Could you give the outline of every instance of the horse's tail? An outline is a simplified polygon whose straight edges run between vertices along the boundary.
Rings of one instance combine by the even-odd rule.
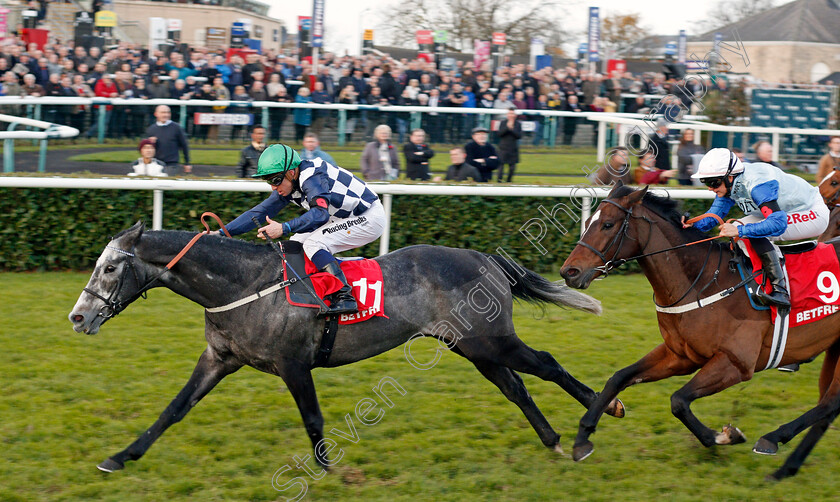
[[[551,303],[563,307],[569,307],[600,315],[602,310],[600,301],[590,296],[570,288],[563,283],[550,281],[542,276],[515,263],[501,256],[488,254],[487,256],[498,266],[507,278],[514,297],[534,304]]]

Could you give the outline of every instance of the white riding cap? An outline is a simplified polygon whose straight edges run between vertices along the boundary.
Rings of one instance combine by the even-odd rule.
[[[726,148],[716,148],[709,151],[700,161],[697,172],[691,176],[691,178],[698,179],[718,177],[724,176],[728,174],[737,174],[743,172],[744,168],[743,164],[735,154]]]

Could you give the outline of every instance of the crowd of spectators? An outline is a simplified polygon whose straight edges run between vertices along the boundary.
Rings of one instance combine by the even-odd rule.
[[[253,107],[250,102],[379,105],[378,109],[347,110],[344,132],[347,140],[367,141],[362,157],[368,179],[394,179],[401,170],[398,144],[402,146],[410,179],[429,179],[428,160],[433,153],[426,143],[465,145],[449,151],[451,178],[511,181],[519,159],[519,145],[528,142],[538,146],[543,138],[544,117],[526,113],[530,110],[558,110],[570,112],[599,112],[658,113],[664,115],[658,131],[649,138],[657,147],[650,156],[641,155],[632,177],[660,184],[672,177],[687,185],[703,148],[693,143],[693,131],[687,130],[679,137],[678,165],[671,166],[668,124],[684,113],[698,113],[697,94],[715,92],[725,96],[745,89],[731,86],[725,78],[702,82],[696,78],[683,82],[663,73],[591,73],[571,63],[561,68],[535,69],[525,64],[505,64],[493,69],[487,63],[478,68],[471,62],[457,61],[453,68],[441,69],[425,59],[395,59],[388,56],[339,56],[326,52],[314,71],[310,59],[269,51],[228,56],[226,50],[210,50],[199,47],[180,52],[150,51],[124,42],[102,50],[52,42],[41,48],[11,36],[0,48],[0,96],[121,98],[131,100],[163,98],[185,101],[198,100],[211,103],[187,107],[185,138],[190,140],[247,139],[246,126],[196,125],[192,113],[251,113],[255,124],[267,123],[269,127],[250,130],[250,155],[243,156],[241,174],[253,170],[253,160],[267,143],[292,140],[304,144],[307,155],[318,149],[317,140],[328,128],[338,132],[338,114],[328,109]],[[78,128],[88,136],[97,135],[100,121],[104,121],[108,138],[149,138],[148,128],[164,125],[153,105],[120,106],[63,105],[52,103],[41,106],[41,119]],[[179,170],[178,148],[184,151],[184,172],[190,171],[187,141],[171,143],[155,143],[156,157],[170,175]],[[557,127],[563,144],[570,144],[583,123],[595,130],[591,122],[566,116]],[[438,108],[496,109],[490,130],[483,130],[479,115],[442,113]],[[409,112],[387,113],[385,107],[405,105],[431,108],[421,115],[421,127],[408,134],[416,123]],[[20,115],[33,109],[11,103],[0,103],[0,113]],[[771,162],[772,148],[768,143],[754,145],[757,160]],[[499,150],[482,162],[473,150],[483,149],[496,144]],[[182,123],[182,107],[171,106],[171,122]],[[140,156],[135,171],[148,172],[153,167]],[[171,159],[161,157],[172,149]]]
[[[650,111],[648,99],[621,98],[622,93],[675,95],[668,107],[689,109],[696,89],[684,87],[662,74],[617,73],[607,76],[578,69],[573,63],[562,68],[535,69],[525,64],[476,68],[472,62],[458,61],[455,68],[443,70],[422,59],[405,60],[369,55],[363,57],[323,55],[315,75],[310,60],[271,51],[227,58],[224,50],[191,49],[186,54],[147,50],[124,43],[104,50],[52,43],[40,49],[11,38],[12,43],[0,47],[1,94],[8,95],[64,97],[69,96],[148,99],[155,98],[217,100],[234,100],[246,103],[227,106],[189,107],[189,112],[246,112],[254,114],[254,123],[262,123],[263,108],[241,108],[251,101],[427,106],[440,107],[612,112],[619,110],[642,113]],[[325,128],[336,128],[337,114],[329,110],[268,108],[268,141],[301,140],[308,131],[320,135]],[[388,124],[399,143],[404,143],[411,123],[410,114],[360,110],[347,113],[346,139],[372,141],[375,126]],[[463,143],[478,123],[476,115],[423,112],[421,128],[429,132],[429,143]],[[123,106],[117,114],[105,109],[108,137],[139,137],[152,118],[153,107]],[[98,119],[96,107],[45,105],[41,118],[49,121],[71,125],[94,134]],[[538,145],[542,139],[543,118],[536,116],[519,116],[532,124],[523,128],[523,139]],[[187,119],[189,137],[200,140],[219,139],[219,127],[193,124]],[[560,128],[564,142],[570,143],[582,121],[567,117]],[[245,139],[245,128],[233,127],[229,136]],[[179,122],[180,107],[172,107],[173,120]],[[494,129],[506,117],[499,113]],[[495,131],[490,141],[499,141]]]

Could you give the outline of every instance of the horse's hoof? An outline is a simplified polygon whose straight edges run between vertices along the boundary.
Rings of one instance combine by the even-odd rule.
[[[722,432],[717,434],[715,440],[715,444],[722,445],[733,445],[746,442],[746,436],[736,427],[729,424],[727,426],[723,427]]]
[[[619,398],[615,398],[608,407],[606,411],[607,414],[617,418],[624,418],[626,411],[625,407],[623,403]]]
[[[109,473],[119,470],[122,470],[125,466],[121,463],[116,461],[111,458],[109,458],[97,465],[98,469],[104,472]]]
[[[576,444],[573,449],[573,459],[575,462],[579,462],[585,459],[592,454],[594,450],[594,446],[591,441],[587,441],[581,444]]]
[[[564,455],[564,451],[561,445],[558,442],[553,448],[553,450],[557,453],[561,455]]]
[[[762,437],[756,443],[753,448],[753,452],[764,455],[775,455],[778,450],[778,444],[774,442],[768,440]]]

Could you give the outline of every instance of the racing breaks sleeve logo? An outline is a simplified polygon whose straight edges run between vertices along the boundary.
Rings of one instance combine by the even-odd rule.
[[[365,224],[367,220],[365,216],[359,216],[358,218],[351,220],[345,220],[322,230],[322,234],[326,235],[334,233],[339,231],[346,230],[354,226]]]

